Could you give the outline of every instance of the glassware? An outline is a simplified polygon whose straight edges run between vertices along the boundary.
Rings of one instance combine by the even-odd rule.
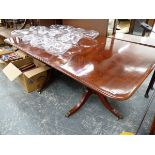
[[[44,26],[33,26],[28,29],[16,30],[11,32],[11,35],[15,37],[19,37],[25,44],[29,43],[32,45],[30,46],[41,48],[47,51],[48,53],[56,55],[61,55],[74,46],[78,44],[79,41],[83,38],[92,38],[92,39],[96,38],[99,34],[97,31],[91,30],[88,31],[84,29],[80,28],[76,28],[72,26],[64,25],[51,25],[49,28]]]

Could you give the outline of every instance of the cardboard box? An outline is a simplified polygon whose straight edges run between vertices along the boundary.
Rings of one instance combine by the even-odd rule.
[[[16,49],[17,48],[12,47],[8,50],[7,48],[3,47],[4,48],[0,48],[0,59],[3,55],[8,54],[15,53],[21,57],[21,59],[23,59],[29,56],[25,53],[21,51]],[[15,60],[6,61],[0,60],[0,67],[3,68],[8,64],[13,61],[17,61]]]
[[[5,44],[4,40],[5,38],[1,36],[0,37],[0,45],[1,45]]]
[[[13,47],[6,46],[2,46],[4,47],[0,47],[0,56],[2,56],[2,55],[11,53],[16,52],[24,58],[28,56],[28,55],[20,50],[19,50],[15,47],[11,46]]]
[[[1,55],[13,53],[15,51],[11,50],[11,47],[9,51],[7,48],[9,47],[1,47],[0,50],[0,58],[3,56]],[[0,60],[0,67],[3,68],[8,64],[8,63],[2,60]]]
[[[43,84],[45,81],[47,77],[47,71],[51,68],[49,67],[37,60],[33,59],[29,57],[22,60],[18,60],[13,62],[10,62],[3,70],[4,74],[7,76],[10,81],[13,81],[18,78],[18,79],[23,86],[24,88],[27,92],[31,92],[36,90],[40,88]],[[31,69],[27,71],[23,72],[20,70],[18,69],[22,66],[31,62],[33,62],[36,66],[36,68]]]
[[[7,49],[10,47],[1,47],[0,50],[0,56],[4,55],[5,54],[13,53],[14,51],[10,48],[11,49]]]
[[[20,50],[17,50],[16,53],[24,59],[27,57],[28,57],[28,55]]]

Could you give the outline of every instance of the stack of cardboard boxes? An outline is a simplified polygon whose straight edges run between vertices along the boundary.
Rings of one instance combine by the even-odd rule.
[[[44,84],[46,80],[48,75],[48,71],[50,70],[50,67],[39,61],[30,57],[25,53],[13,47],[4,46],[0,48],[0,65],[3,72],[7,77],[10,81],[15,81],[13,80],[17,79],[23,87],[26,92],[31,92],[41,88]]]

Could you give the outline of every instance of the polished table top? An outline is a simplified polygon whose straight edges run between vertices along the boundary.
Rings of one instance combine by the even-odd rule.
[[[16,47],[34,57],[69,76],[85,85],[86,86],[108,97],[120,100],[124,100],[129,98],[133,94],[155,67],[155,49],[150,47],[119,40],[112,38],[107,38],[100,36],[93,40],[84,38],[79,41],[77,46],[70,49],[63,55],[59,56],[55,56],[50,54],[43,50],[24,43],[15,38],[11,38],[4,40],[8,43]]]

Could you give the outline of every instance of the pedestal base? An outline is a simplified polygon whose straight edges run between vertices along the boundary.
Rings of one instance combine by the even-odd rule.
[[[78,111],[86,102],[88,99],[92,94],[96,94],[99,98],[106,109],[107,109],[119,119],[122,119],[123,117],[116,109],[111,106],[106,97],[101,94],[94,91],[90,89],[87,89],[87,90],[82,97],[79,103],[75,105],[72,109],[67,112],[65,116],[68,117],[72,115]]]

